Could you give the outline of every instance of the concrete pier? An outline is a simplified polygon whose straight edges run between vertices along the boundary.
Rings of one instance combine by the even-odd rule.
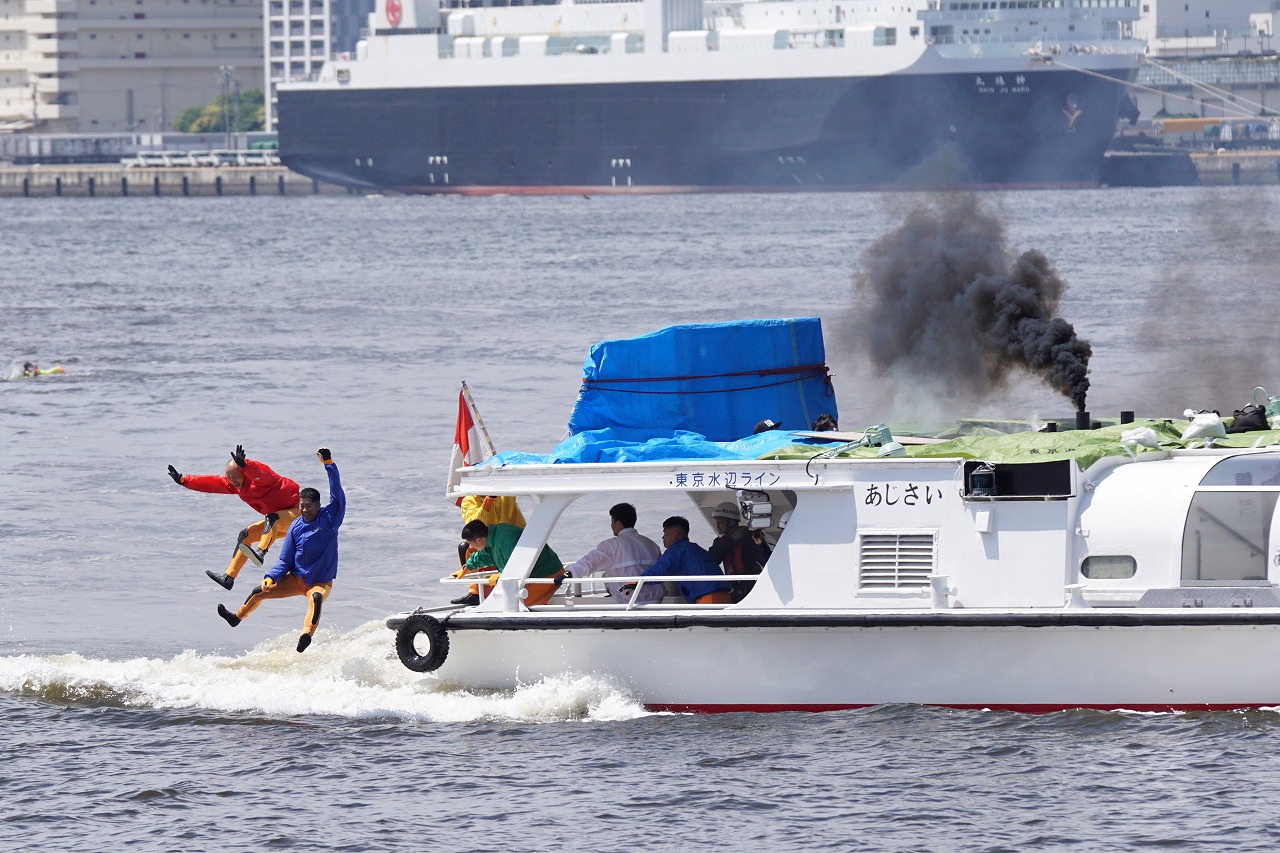
[[[1252,185],[1280,183],[1280,150],[1221,150],[1191,153],[1191,158],[1202,185]]]
[[[125,167],[118,165],[35,165],[0,167],[0,197],[55,197],[194,196],[209,197],[239,195],[271,196],[354,193],[345,187],[316,181],[281,166],[165,167]]]

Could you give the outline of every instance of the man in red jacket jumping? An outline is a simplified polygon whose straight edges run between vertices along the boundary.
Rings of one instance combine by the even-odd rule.
[[[168,474],[176,483],[194,491],[221,494],[234,494],[265,517],[240,530],[230,563],[225,573],[205,572],[209,577],[229,591],[233,588],[234,580],[247,560],[261,568],[267,551],[276,538],[284,536],[290,525],[299,515],[299,486],[295,481],[278,475],[263,463],[246,458],[242,444],[237,446],[226,466],[224,475],[182,475],[172,465],[168,465]]]

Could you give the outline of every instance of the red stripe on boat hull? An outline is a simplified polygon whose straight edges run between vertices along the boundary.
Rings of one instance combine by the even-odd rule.
[[[1247,710],[1280,706],[1280,701],[1264,702],[1250,703],[1202,704],[1177,705],[1173,704],[1120,704],[1116,705],[1090,704],[966,704],[926,703],[930,706],[959,710],[1005,711],[1029,714],[1043,714],[1074,710],[1125,711],[1144,713],[1207,712]],[[859,704],[807,704],[803,705],[646,703],[645,709],[654,712],[701,714],[726,713],[825,712],[873,707],[877,703]]]

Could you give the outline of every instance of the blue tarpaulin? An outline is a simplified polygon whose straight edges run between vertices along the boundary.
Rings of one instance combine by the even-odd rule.
[[[821,413],[838,417],[836,399],[828,377],[820,318],[755,320],[671,326],[640,337],[599,342],[591,348],[583,369],[583,383],[568,424],[572,435],[610,429],[629,441],[642,443],[652,438],[672,439],[678,433],[693,433],[712,442],[728,442],[750,436],[756,423],[769,418],[787,429],[807,430]]]
[[[516,451],[502,451],[485,462],[485,466],[579,463],[598,463],[708,459],[756,459],[794,445],[826,444],[820,440],[794,436],[787,431],[773,430],[732,442],[712,442],[697,434],[681,431],[668,431],[658,434],[651,430],[643,432],[617,429],[603,429],[584,432],[564,440],[549,453],[541,454]]]

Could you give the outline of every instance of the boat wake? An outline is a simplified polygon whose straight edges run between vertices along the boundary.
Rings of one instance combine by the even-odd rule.
[[[322,632],[304,655],[296,653],[293,633],[268,640],[235,657],[185,651],[169,659],[141,658],[118,660],[87,658],[75,652],[61,655],[0,657],[0,693],[56,704],[167,710],[198,709],[279,717],[320,715],[359,719],[394,719],[435,722],[464,722],[474,720],[516,720],[530,722],[625,720],[646,715],[644,708],[617,685],[598,676],[580,675],[552,677],[509,691],[466,690],[433,676],[405,670],[394,654],[387,629],[379,620],[346,632]]]

